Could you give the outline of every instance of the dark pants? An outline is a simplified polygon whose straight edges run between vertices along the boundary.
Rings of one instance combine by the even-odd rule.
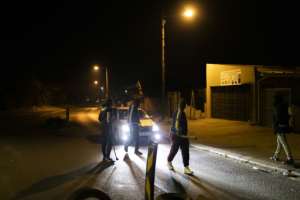
[[[110,158],[110,154],[112,149],[112,130],[111,132],[110,128],[106,127],[104,129],[102,140],[102,148],[103,158]]]
[[[127,149],[130,143],[135,143],[135,151],[138,151],[139,149],[139,125],[134,125],[136,124],[132,125],[131,124],[130,131],[130,138],[126,144],[125,145],[125,146]]]
[[[183,161],[185,167],[189,166],[189,140],[186,138],[181,138],[177,136],[173,136],[172,143],[171,147],[170,152],[167,159],[169,161],[167,162],[172,162],[172,161],[177,153],[180,147],[181,150]]]

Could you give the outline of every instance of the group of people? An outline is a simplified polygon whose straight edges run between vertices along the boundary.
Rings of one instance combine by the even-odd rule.
[[[115,140],[113,124],[116,119],[116,115],[115,111],[112,106],[112,100],[108,99],[103,106],[104,106],[101,111],[98,118],[99,121],[102,126],[102,148],[103,160],[106,161],[113,161],[110,157],[110,152],[111,154],[112,147],[115,142]],[[134,142],[135,144],[135,153],[139,155],[143,155],[142,154],[139,150],[139,126],[140,120],[139,116],[138,109],[140,103],[138,99],[136,99],[129,108],[128,123],[130,127],[130,139],[124,145],[125,152],[127,153],[130,142]]]
[[[172,162],[180,147],[182,153],[185,174],[192,175],[193,171],[189,167],[189,140],[187,136],[188,131],[187,120],[184,110],[186,106],[185,100],[181,99],[177,111],[173,115],[170,136],[172,142],[171,147],[169,154],[167,158],[167,165],[170,170],[174,170]],[[113,161],[110,157],[110,155],[114,141],[115,141],[114,134],[113,123],[116,118],[116,114],[112,106],[112,100],[108,99],[105,104],[99,115],[99,120],[103,128],[102,137],[102,145],[103,161]],[[129,108],[128,115],[128,122],[130,129],[130,137],[128,141],[124,144],[124,149],[127,155],[128,151],[128,147],[131,143],[135,143],[135,154],[142,155],[142,152],[139,151],[139,138],[140,118],[138,110],[140,103],[139,99],[135,99]]]

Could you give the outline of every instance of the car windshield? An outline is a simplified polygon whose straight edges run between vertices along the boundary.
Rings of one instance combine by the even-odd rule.
[[[141,119],[149,118],[149,116],[145,113],[147,112],[142,111],[144,110],[139,110],[139,115]]]
[[[124,120],[128,118],[128,110],[124,109],[120,109],[118,112],[119,114],[119,118],[120,120]]]
[[[126,109],[121,109],[117,112],[119,113],[119,118],[120,120],[124,120],[128,118],[128,110]],[[145,111],[141,110],[139,110],[139,115],[141,119],[149,118],[149,117]]]

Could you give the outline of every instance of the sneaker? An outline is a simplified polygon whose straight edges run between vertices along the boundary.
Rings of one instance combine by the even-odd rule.
[[[103,157],[102,162],[105,162],[109,160],[105,157]]]
[[[184,168],[184,174],[191,175],[193,175],[193,172],[188,166]]]
[[[279,158],[278,157],[273,155],[273,156],[270,157],[271,160],[275,161],[279,161]]]
[[[169,162],[168,161],[167,166],[169,170],[175,171],[173,166],[171,162]]]
[[[113,162],[115,161],[111,158],[105,158],[108,160],[106,161]]]
[[[137,150],[136,149],[135,154],[140,155],[144,154],[143,153]]]
[[[124,146],[124,150],[127,154],[128,150],[128,146]]]
[[[287,159],[284,163],[284,164],[289,165],[294,165],[294,161],[291,157],[290,159]]]

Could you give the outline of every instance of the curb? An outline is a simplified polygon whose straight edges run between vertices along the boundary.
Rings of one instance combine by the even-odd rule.
[[[260,170],[267,171],[264,169],[268,169],[270,171],[280,173],[286,176],[300,176],[300,172],[299,172],[294,169],[290,169],[286,168],[273,164],[273,165],[269,163],[250,157],[241,155],[237,153],[233,153],[229,151],[227,151],[217,148],[200,144],[191,144],[191,146],[195,148],[200,150],[209,152],[228,158],[239,161],[239,162],[246,163],[252,165],[253,165],[253,169],[255,166],[257,170],[258,168],[256,167],[259,167],[264,168]]]

